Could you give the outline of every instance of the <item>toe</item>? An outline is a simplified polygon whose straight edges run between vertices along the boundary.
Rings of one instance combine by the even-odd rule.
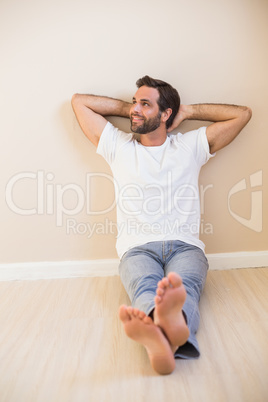
[[[143,322],[146,324],[153,324],[153,319],[152,321],[151,317],[145,315],[143,319]]]
[[[157,288],[156,293],[158,296],[162,296],[164,293],[164,289],[162,288]]]
[[[155,304],[159,304],[161,302],[162,298],[160,296],[156,295],[154,299],[155,303]]]
[[[140,319],[145,319],[143,318],[147,316],[146,315],[145,312],[141,311],[139,311],[138,316]]]
[[[158,288],[162,288],[162,289],[166,288],[169,284],[169,281],[167,277],[165,277],[160,281],[158,283]]]
[[[168,275],[168,279],[170,283],[173,287],[178,287],[182,284],[182,280],[180,276],[174,272],[170,272]]]
[[[121,321],[125,322],[130,320],[130,318],[127,308],[127,306],[123,305],[121,307],[120,305],[119,312],[119,317],[121,320]]]
[[[132,313],[134,317],[138,317],[140,311],[136,308],[133,308],[133,313]]]
[[[126,308],[130,318],[133,316],[133,307],[131,306],[127,306],[127,308]]]

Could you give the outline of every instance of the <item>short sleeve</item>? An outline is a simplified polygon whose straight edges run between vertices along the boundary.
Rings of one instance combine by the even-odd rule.
[[[104,157],[108,164],[112,165],[115,159],[117,152],[121,145],[131,140],[132,135],[124,132],[115,127],[108,121],[101,135],[97,148],[96,153]]]
[[[190,148],[197,163],[200,167],[206,163],[211,157],[215,156],[215,154],[211,154],[207,138],[206,131],[206,127],[202,127],[198,129],[188,132],[184,134],[179,134],[179,138],[184,144]]]

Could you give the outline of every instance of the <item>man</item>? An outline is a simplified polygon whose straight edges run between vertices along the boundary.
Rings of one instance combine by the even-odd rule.
[[[104,157],[111,167],[116,185],[117,211],[117,219],[120,232],[117,241],[117,249],[120,260],[119,271],[122,282],[132,302],[132,306],[121,306],[119,312],[126,334],[146,348],[152,366],[159,374],[170,374],[175,368],[175,357],[187,358],[199,356],[199,347],[195,336],[199,323],[199,312],[198,305],[207,275],[208,264],[204,252],[204,245],[199,239],[200,210],[198,188],[198,178],[200,169],[214,153],[230,143],[239,133],[251,118],[251,110],[247,107],[214,104],[180,105],[180,99],[177,91],[167,83],[145,76],[137,81],[137,90],[132,103],[110,98],[91,95],[73,95],[72,105],[77,118],[84,133],[97,148],[97,152]],[[214,122],[207,127],[203,127],[185,134],[167,135],[186,119],[209,121]],[[110,115],[130,118],[132,134],[123,133],[104,118]]]

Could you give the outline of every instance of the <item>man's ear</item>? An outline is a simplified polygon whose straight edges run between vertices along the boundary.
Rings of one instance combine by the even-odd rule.
[[[168,120],[172,113],[172,109],[171,108],[167,108],[166,110],[162,112],[161,118],[162,122],[166,122]]]

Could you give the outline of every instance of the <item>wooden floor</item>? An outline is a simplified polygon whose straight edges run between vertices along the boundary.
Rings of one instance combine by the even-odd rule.
[[[198,335],[202,356],[196,360],[177,360],[175,372],[168,376],[159,376],[151,369],[145,352],[142,347],[126,337],[117,315],[118,305],[129,302],[118,276],[113,277],[7,282],[0,282],[0,402],[66,402],[120,402],[183,401],[214,402],[268,402],[268,268],[210,271],[201,302],[201,323]]]

